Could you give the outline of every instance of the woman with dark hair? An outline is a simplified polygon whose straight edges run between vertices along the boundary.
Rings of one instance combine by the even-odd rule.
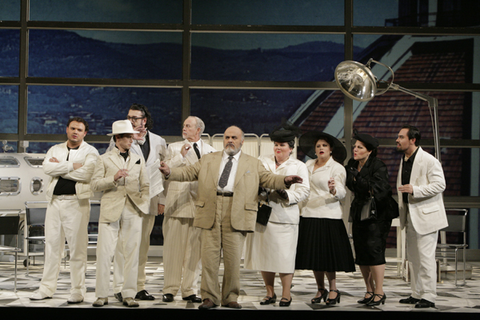
[[[323,299],[329,306],[340,302],[340,292],[337,288],[336,281],[336,271],[355,272],[355,266],[351,246],[342,217],[343,211],[340,202],[346,196],[345,182],[346,174],[343,162],[346,157],[346,150],[342,143],[331,135],[321,132],[310,132],[301,136],[299,143],[302,151],[312,159],[306,162],[310,180],[310,194],[308,200],[302,204],[299,228],[299,238],[297,246],[296,269],[313,270],[317,285],[317,293],[311,301],[313,303],[320,303]],[[327,277],[330,291],[325,288],[325,276]]]
[[[349,161],[346,167],[347,173],[347,186],[354,194],[354,199],[351,204],[350,212],[355,254],[355,262],[359,265],[366,287],[365,297],[357,302],[359,303],[374,306],[385,303],[386,296],[383,290],[383,284],[385,268],[385,257],[386,239],[390,230],[392,219],[398,215],[398,206],[392,196],[392,190],[388,180],[388,174],[386,165],[376,157],[379,143],[377,139],[367,134],[360,134],[355,132],[353,136],[356,140],[353,150],[353,157]],[[376,216],[367,217],[361,215],[362,209],[373,194],[376,207]]]
[[[259,158],[267,170],[277,174],[288,175],[294,174],[303,178],[303,184],[295,184],[286,190],[264,190],[258,198],[271,207],[271,213],[267,224],[256,223],[255,232],[248,234],[246,242],[245,269],[260,270],[264,281],[267,292],[265,297],[259,304],[266,305],[275,303],[277,299],[274,288],[275,276],[278,272],[282,285],[282,295],[278,306],[289,306],[292,300],[290,291],[295,268],[295,255],[298,236],[299,210],[298,203],[307,198],[309,193],[308,171],[304,163],[291,156],[295,144],[296,128],[284,125],[283,128],[273,131],[270,135],[273,145],[274,155],[263,156]]]

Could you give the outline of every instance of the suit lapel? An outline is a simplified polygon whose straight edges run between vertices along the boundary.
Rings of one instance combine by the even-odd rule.
[[[241,178],[245,173],[247,170],[249,166],[248,163],[248,159],[242,151],[238,161],[238,165],[236,174],[235,178],[234,187],[235,188],[237,184],[241,179]]]
[[[109,159],[113,162],[112,163],[120,169],[123,169],[124,167],[124,163],[122,163],[123,159],[117,154],[117,150],[113,149],[115,150],[110,151]]]
[[[208,172],[209,172],[208,176],[212,179],[211,182],[215,187],[216,188],[218,182],[219,176],[219,166],[220,168],[223,152],[217,152],[214,157],[212,161],[208,164]]]

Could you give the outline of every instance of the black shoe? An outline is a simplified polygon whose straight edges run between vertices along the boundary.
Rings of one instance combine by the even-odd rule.
[[[372,292],[366,292],[366,294],[365,295],[369,295],[369,297],[365,297],[364,295],[364,297],[363,299],[357,301],[357,303],[362,304],[368,304],[374,297],[374,293]]]
[[[435,308],[435,303],[429,301],[424,299],[422,299],[415,304],[415,308]]]
[[[273,297],[266,296],[260,303],[260,305],[265,305],[274,304],[276,301],[276,294],[274,294]]]
[[[330,298],[327,299],[326,304],[329,305],[333,305],[339,303],[340,303],[340,295],[341,295],[339,290],[331,290],[332,293],[332,291],[337,293],[336,297],[332,299]]]
[[[290,305],[292,301],[292,297],[290,297],[290,300],[286,300],[288,299],[282,297],[282,298],[279,303],[279,306],[282,307],[290,306]]]
[[[198,297],[194,294],[187,297],[184,297],[183,300],[188,301],[195,303],[201,303],[202,301],[203,300],[199,297]]]
[[[328,297],[329,291],[325,289],[318,289],[319,292],[323,291],[323,294],[322,292],[321,296],[311,299],[311,302],[312,304],[321,303],[322,299],[326,302]]]
[[[173,302],[174,300],[174,296],[171,294],[164,294],[162,299],[164,303],[165,302]]]
[[[123,298],[121,292],[117,292],[119,293],[114,293],[114,297],[120,302],[123,302]]]
[[[410,297],[402,299],[399,300],[399,303],[404,304],[415,304],[420,301],[420,299],[414,298],[411,296]]]
[[[136,294],[135,299],[142,300],[155,300],[155,297],[147,292],[146,290],[141,290],[143,291],[140,291]]]
[[[367,306],[377,306],[381,304],[385,304],[386,296],[385,292],[383,295],[378,294],[374,294],[372,298],[368,304],[367,302]],[[375,301],[375,297],[381,298],[379,300]]]

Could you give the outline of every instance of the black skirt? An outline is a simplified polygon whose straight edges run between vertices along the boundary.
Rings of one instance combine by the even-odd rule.
[[[339,271],[350,272],[355,272],[355,266],[352,250],[343,220],[339,219],[307,218],[300,217],[300,220],[295,269],[300,270],[307,270],[333,272]]]
[[[355,253],[355,263],[359,265],[380,265],[386,263],[385,256],[386,240],[390,230],[391,224],[391,219],[382,220],[366,220],[362,221],[354,220],[352,225],[352,229]]]

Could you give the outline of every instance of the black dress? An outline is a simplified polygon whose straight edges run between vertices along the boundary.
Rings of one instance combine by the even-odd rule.
[[[363,168],[358,173],[358,160],[350,159],[346,167],[347,174],[346,185],[354,194],[354,199],[352,202],[350,210],[350,220],[352,223],[352,229],[355,254],[355,263],[359,265],[378,265],[385,264],[385,256],[386,240],[391,227],[392,219],[398,216],[398,206],[396,202],[392,197],[392,190],[388,180],[388,174],[386,165],[376,157],[369,157]],[[367,201],[369,197],[369,191],[373,192],[377,208],[377,219],[372,219],[361,221],[360,216],[361,209]]]

